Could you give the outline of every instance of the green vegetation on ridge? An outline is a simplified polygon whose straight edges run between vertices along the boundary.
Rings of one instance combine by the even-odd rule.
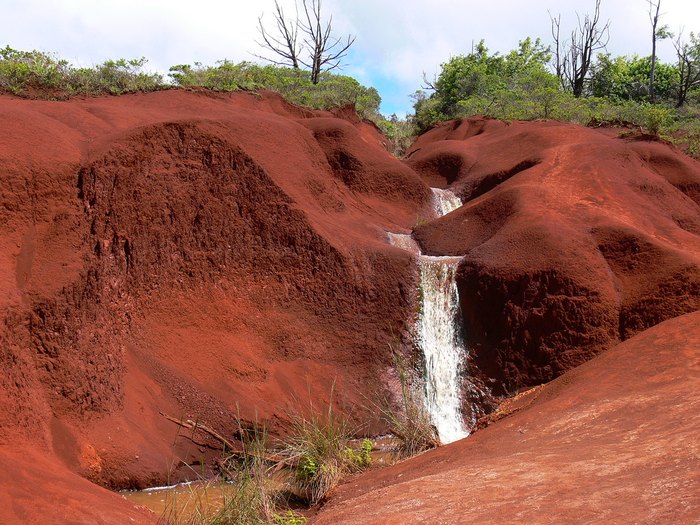
[[[365,118],[378,118],[381,99],[375,88],[367,88],[351,77],[327,72],[321,73],[318,84],[311,83],[308,73],[298,69],[269,65],[263,66],[247,62],[235,63],[225,60],[214,66],[205,66],[200,63],[177,65],[170,68],[170,82],[166,82],[161,74],[144,72],[145,58],[129,60],[122,59],[106,61],[102,64],[89,68],[75,67],[67,61],[39,51],[19,51],[8,47],[0,50],[0,90],[20,96],[57,99],[75,96],[115,95],[136,92],[145,92],[180,87],[200,87],[218,91],[230,91],[268,89],[278,92],[292,103],[315,109],[323,109],[355,103],[358,113]]]

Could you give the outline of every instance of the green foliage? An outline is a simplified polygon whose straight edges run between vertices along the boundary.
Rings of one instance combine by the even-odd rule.
[[[88,68],[76,68],[66,61],[39,51],[17,51],[8,46],[0,50],[0,89],[19,95],[55,96],[118,94],[141,91],[150,91],[163,88],[162,75],[142,72],[142,68],[147,63],[145,58],[130,60],[107,60],[103,64]]]
[[[205,66],[200,63],[192,65],[178,65],[170,68],[170,76],[176,85],[184,87],[201,87],[221,91],[268,89],[278,92],[291,102],[315,109],[322,109],[354,103],[359,114],[365,118],[373,118],[378,115],[381,98],[375,88],[366,88],[351,77],[326,72],[321,74],[319,84],[312,84],[307,72],[297,69],[270,65],[262,66],[248,62],[235,63],[226,60],[218,62],[215,66]]]
[[[372,460],[371,453],[374,445],[372,441],[364,438],[358,451],[348,447],[345,451],[347,458],[347,460],[351,465],[354,470],[363,470],[371,466]]]
[[[225,457],[220,465],[225,482],[207,481],[203,490],[193,491],[192,504],[183,507],[175,500],[169,501],[166,510],[160,518],[159,523],[171,525],[263,525],[273,522],[280,500],[278,492],[274,490],[270,474],[271,470],[265,458],[268,447],[268,438],[264,427],[256,424],[249,428],[238,419],[238,433],[241,437],[242,450]],[[221,495],[221,502],[214,498],[210,501],[207,488],[218,485],[217,493]]]
[[[589,94],[596,97],[604,97],[617,101],[630,100],[640,102],[649,102],[649,80],[651,69],[651,57],[632,57],[620,56],[613,58],[608,54],[599,54],[596,63],[592,65],[589,86]],[[670,102],[674,100],[678,75],[678,69],[675,65],[656,62],[654,83],[656,100]]]
[[[501,118],[549,118],[556,104],[559,91],[557,77],[547,70],[547,64],[550,59],[549,50],[540,41],[527,38],[520,42],[518,48],[505,55],[491,54],[482,40],[472,53],[455,57],[441,66],[441,72],[433,85],[434,91],[428,98],[424,92],[417,92],[414,97],[417,125],[422,131],[434,122],[476,113],[495,116]]]
[[[364,469],[371,463],[370,453],[372,448],[372,441],[363,442],[362,448],[357,452],[350,447],[352,432],[347,420],[334,412],[330,400],[327,409],[320,413],[311,405],[308,418],[298,414],[290,414],[290,423],[289,436],[283,445],[284,453],[289,462],[296,465],[294,474],[295,480],[300,489],[307,493],[310,504],[316,503],[348,473]]]
[[[402,119],[398,118],[396,114],[393,114],[387,118],[379,115],[375,122],[382,132],[390,140],[390,151],[397,157],[402,157],[415,139],[416,131],[416,126],[413,118],[408,117]]]
[[[671,109],[656,105],[651,105],[642,108],[643,116],[643,127],[653,134],[658,135],[661,130],[672,122],[672,117],[673,113]]]
[[[37,51],[28,52],[15,50],[8,46],[0,50],[0,88],[19,95],[26,87],[37,88],[55,89],[59,87],[64,79],[70,74],[71,68],[67,61],[56,59],[50,55]]]
[[[574,122],[584,125],[634,125],[651,133],[668,135],[673,130],[682,136],[689,152],[695,149],[694,133],[688,131],[693,121],[684,118],[680,127],[674,125],[678,120],[678,113],[671,107],[677,104],[681,75],[680,65],[657,63],[655,74],[655,95],[657,104],[649,104],[650,57],[612,57],[608,54],[599,54],[591,72],[583,97],[577,98],[561,88],[556,77],[547,70],[549,51],[538,42],[528,38],[520,43],[518,49],[505,55],[491,54],[482,41],[471,54],[457,57],[442,65],[440,74],[432,86],[435,90],[429,96],[421,90],[414,95],[415,125],[421,132],[436,122],[478,114],[505,120],[530,120],[543,118]],[[700,73],[700,43],[692,34],[690,42],[684,49],[690,54],[684,70],[690,71],[696,64]],[[700,102],[700,79],[690,92],[688,99],[692,105]],[[697,58],[693,53],[697,43]]]
[[[270,65],[262,66],[247,62],[235,63],[224,59],[213,66],[180,64],[171,67],[169,77],[174,85],[182,87],[200,87],[220,91],[269,89],[278,92],[292,103],[315,109],[325,109],[354,103],[360,117],[375,120],[380,120],[379,109],[381,98],[375,88],[363,86],[352,77],[325,72],[321,74],[318,84],[312,84],[308,73],[297,69]],[[143,72],[146,62],[146,58],[110,60],[90,68],[76,68],[67,61],[39,51],[20,51],[7,47],[0,50],[0,90],[23,96],[35,96],[41,98],[60,98],[78,95],[118,94],[150,91],[169,88],[160,74]]]
[[[684,150],[691,156],[700,160],[700,106],[696,105],[686,107],[678,111],[673,122],[665,131],[665,136],[670,137],[673,143]]]
[[[283,514],[275,514],[273,517],[273,523],[276,525],[302,525],[308,522],[306,517],[298,514],[291,510],[290,510]]]

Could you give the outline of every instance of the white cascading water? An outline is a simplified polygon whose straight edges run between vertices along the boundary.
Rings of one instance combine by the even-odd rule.
[[[461,199],[449,190],[436,188],[432,188],[433,194],[433,205],[438,217],[445,215],[458,208],[462,205]]]
[[[423,353],[426,366],[425,388],[426,406],[443,443],[450,443],[468,435],[461,414],[460,377],[466,352],[460,336],[459,300],[455,276],[460,257],[439,257],[422,255],[419,246],[409,235],[389,233],[389,241],[394,245],[417,255],[420,274],[421,305],[420,314],[415,327],[416,340]],[[448,190],[433,189],[435,214],[441,216],[461,206],[461,200]]]

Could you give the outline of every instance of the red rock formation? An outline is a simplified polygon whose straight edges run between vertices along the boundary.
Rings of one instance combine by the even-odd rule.
[[[376,130],[356,119],[353,124],[324,112],[311,112],[288,104],[276,95],[194,93],[175,90],[150,94],[54,102],[0,98],[0,261],[0,446],[17,443],[46,450],[72,470],[107,487],[141,486],[173,479],[172,458],[199,461],[208,451],[181,438],[172,447],[178,429],[160,414],[196,419],[224,433],[233,431],[238,410],[244,419],[271,418],[273,426],[289,407],[327,401],[335,383],[335,402],[352,414],[363,404],[363,393],[383,388],[382,376],[391,363],[390,343],[406,329],[416,271],[411,256],[385,243],[385,230],[406,229],[431,193],[414,172],[390,156],[377,141]]]
[[[414,235],[428,254],[465,255],[458,274],[460,293],[473,369],[497,393],[513,392],[522,387],[548,381],[612,345],[662,321],[700,308],[700,164],[662,142],[620,137],[614,132],[552,122],[502,122],[477,118],[441,124],[418,139],[409,153],[408,163],[432,185],[450,186],[466,204],[447,216],[417,227]]]
[[[407,321],[412,317],[417,272],[411,255],[386,243],[385,231],[408,231],[429,210],[429,186],[452,186],[467,203],[452,214],[416,227],[415,235],[428,253],[465,255],[458,277],[474,373],[497,394],[553,378],[620,340],[700,305],[699,166],[663,143],[618,138],[615,134],[555,123],[503,123],[478,119],[442,124],[418,140],[406,165],[388,155],[375,128],[344,109],[329,114],[295,107],[273,94],[219,94],[174,90],[158,93],[55,102],[0,97],[0,133],[0,415],[0,451],[9,464],[19,457],[28,481],[45,468],[56,491],[45,501],[58,501],[77,473],[108,488],[138,487],[177,478],[176,459],[194,462],[213,454],[212,443],[175,439],[177,428],[162,415],[196,419],[227,434],[235,431],[235,415],[279,424],[290,405],[324,404],[333,388],[338,407],[361,421],[370,420],[364,396],[384,387],[391,362],[390,346],[406,342]],[[112,498],[106,498],[105,524],[135,513]],[[90,507],[106,494],[83,484]],[[21,523],[24,502],[5,515]],[[92,513],[74,514],[88,522]]]
[[[700,518],[699,478],[700,464],[695,448],[700,422],[700,313],[693,313],[663,323],[634,337],[518,400],[519,412],[465,439],[393,466],[362,474],[338,488],[312,524],[332,524],[475,523],[697,523]]]

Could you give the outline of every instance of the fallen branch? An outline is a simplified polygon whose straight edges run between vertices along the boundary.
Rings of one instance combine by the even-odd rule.
[[[221,443],[224,447],[224,451],[234,458],[243,459],[247,456],[252,456],[265,461],[275,464],[274,472],[286,465],[292,464],[291,459],[278,455],[274,455],[266,454],[262,455],[256,454],[243,450],[243,446],[234,446],[234,444],[219,433],[203,424],[199,422],[191,420],[182,420],[166,414],[162,412],[158,412],[168,420],[182,427],[193,431],[193,436],[196,431],[202,431]],[[190,438],[194,443],[194,439]]]
[[[235,454],[235,453],[242,454],[242,452],[234,450],[235,448],[231,442],[217,432],[198,422],[190,420],[181,420],[160,412],[161,415],[170,421],[184,428],[190,429],[194,432],[200,430],[206,433],[224,445],[224,447],[228,449]]]

